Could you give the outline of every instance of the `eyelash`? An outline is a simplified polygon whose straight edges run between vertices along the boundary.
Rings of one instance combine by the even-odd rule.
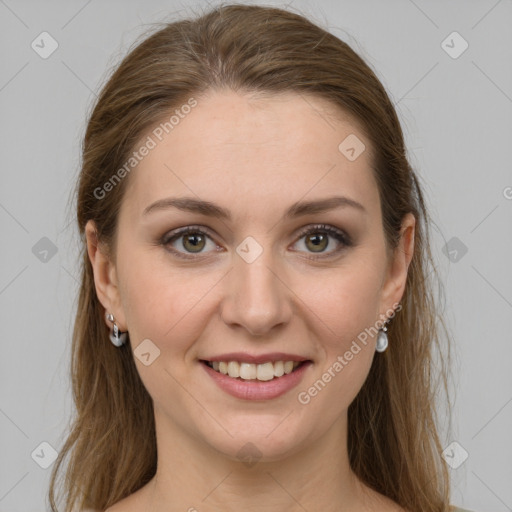
[[[336,239],[342,246],[326,254],[315,256],[306,256],[305,259],[318,260],[330,257],[338,253],[346,247],[353,245],[351,239],[342,231],[332,226],[321,224],[317,224],[303,229],[298,236],[297,241],[310,234],[320,232],[328,235]],[[196,259],[201,256],[201,253],[197,253],[198,256],[184,253],[168,247],[170,243],[187,234],[198,234],[205,235],[214,241],[210,229],[200,226],[188,226],[165,234],[160,241],[161,245],[165,246],[168,250],[178,257],[185,259]]]

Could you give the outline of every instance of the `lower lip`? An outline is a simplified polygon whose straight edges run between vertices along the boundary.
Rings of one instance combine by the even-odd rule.
[[[276,398],[286,393],[299,384],[308,368],[312,363],[308,360],[294,371],[290,373],[274,379],[270,381],[244,380],[230,377],[214,370],[204,363],[200,363],[215,382],[223,391],[237,398],[248,400],[268,400]]]

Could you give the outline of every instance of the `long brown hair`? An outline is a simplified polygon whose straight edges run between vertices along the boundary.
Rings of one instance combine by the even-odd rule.
[[[351,468],[364,483],[412,512],[443,512],[449,510],[449,474],[442,458],[436,399],[440,390],[445,392],[448,414],[451,410],[447,381],[450,355],[444,324],[437,311],[432,278],[435,274],[428,236],[429,219],[420,185],[408,161],[401,126],[392,102],[374,72],[345,42],[296,13],[276,8],[227,4],[190,19],[165,24],[130,51],[103,87],[90,117],[83,143],[82,167],[77,190],[77,220],[82,237],[88,219],[96,222],[99,240],[114,251],[117,217],[128,177],[116,183],[103,198],[97,193],[122,167],[147,131],[180,105],[214,88],[268,93],[291,92],[312,94],[327,100],[358,121],[372,147],[373,166],[382,205],[383,227],[389,247],[396,247],[403,218],[410,211],[416,216],[415,248],[402,301],[402,310],[389,325],[390,348],[374,358],[369,376],[348,411],[348,443]],[[52,512],[56,512],[57,485],[63,472],[64,512],[85,508],[103,510],[144,486],[156,473],[157,455],[152,401],[138,375],[129,344],[117,349],[109,341],[103,308],[96,296],[92,269],[83,239],[81,286],[73,335],[71,373],[76,415],[52,471],[49,495]]]

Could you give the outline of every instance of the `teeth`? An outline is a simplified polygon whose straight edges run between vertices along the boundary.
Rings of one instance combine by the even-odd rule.
[[[228,375],[233,378],[238,378],[240,375],[240,366],[238,362],[234,361],[230,361],[227,366],[228,371]]]
[[[260,364],[257,365],[257,379],[262,381],[266,381],[271,380],[274,378],[274,367],[273,363],[269,362],[268,363]]]
[[[257,377],[257,370],[256,365],[247,363],[241,363],[240,366],[240,377],[245,380],[256,379]]]
[[[252,380],[269,381],[276,377],[280,377],[293,371],[301,363],[296,361],[278,361],[274,363],[270,362],[259,364],[246,363],[244,362],[240,363],[236,361],[222,362],[215,361],[208,363],[214,370],[234,378],[240,378],[244,380]]]
[[[283,361],[278,361],[274,363],[274,375],[277,377],[281,377],[283,374],[284,376],[284,365]]]
[[[293,369],[294,363],[291,361],[288,361],[284,362],[284,372],[285,374],[289,374]]]

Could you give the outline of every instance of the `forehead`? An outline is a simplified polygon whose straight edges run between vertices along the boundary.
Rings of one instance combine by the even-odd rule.
[[[175,111],[169,113],[142,137],[140,146],[151,139],[151,148],[130,174],[125,200],[129,202],[134,213],[141,212],[150,203],[167,196],[192,195],[220,203],[247,213],[263,200],[269,204],[290,204],[302,198],[313,199],[338,192],[361,202],[378,202],[378,192],[371,168],[371,149],[368,141],[356,122],[328,101],[309,95],[290,93],[267,95],[244,94],[223,90],[210,92],[206,95],[194,98],[197,103],[193,108],[182,110],[175,115],[172,124],[168,122]],[[357,158],[347,159],[347,145],[355,148]]]

